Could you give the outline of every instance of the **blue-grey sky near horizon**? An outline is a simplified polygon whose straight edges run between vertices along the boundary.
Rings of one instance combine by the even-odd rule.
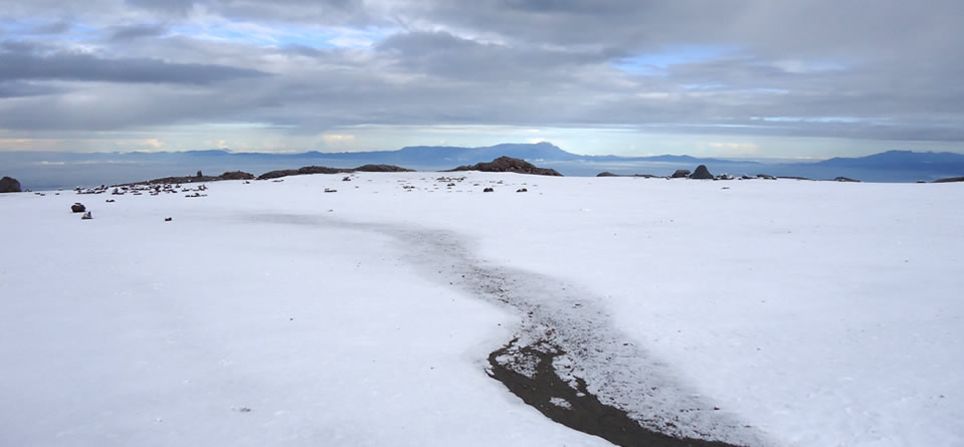
[[[865,154],[894,149],[964,151],[964,26],[964,2],[957,0],[900,1],[894,0],[664,0],[476,0],[469,2],[433,0],[160,0],[0,1],[0,150],[130,151],[229,148],[238,151],[346,151],[392,149],[407,145],[483,146],[503,142],[551,141],[569,151],[588,154],[652,155],[666,153],[736,157],[818,158]]]

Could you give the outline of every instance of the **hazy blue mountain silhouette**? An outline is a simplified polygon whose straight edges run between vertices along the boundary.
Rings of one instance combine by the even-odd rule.
[[[419,170],[445,170],[458,166],[490,161],[502,155],[524,159],[541,167],[551,168],[570,176],[591,176],[603,171],[619,174],[641,174],[668,175],[677,169],[693,169],[700,164],[706,164],[714,174],[753,175],[762,173],[781,176],[798,176],[816,179],[832,179],[839,176],[882,182],[907,182],[964,176],[964,155],[945,152],[890,151],[863,157],[838,158],[806,163],[780,163],[762,160],[702,158],[685,155],[664,155],[640,157],[605,155],[588,156],[571,153],[549,143],[505,144],[474,148],[447,146],[413,146],[391,151],[346,152],[332,153],[314,151],[299,153],[245,153],[219,149],[173,152],[83,153],[55,152],[0,152],[1,174],[18,178],[25,188],[40,189],[132,182],[161,177],[191,175],[200,170],[209,175],[217,175],[226,171],[243,170],[257,175],[271,170],[288,169],[314,165],[348,168],[366,164],[392,164]]]
[[[958,172],[964,172],[964,154],[945,152],[920,152],[893,150],[867,156],[854,158],[845,158],[839,157],[826,160],[816,163],[821,166],[830,167],[873,169],[894,170],[913,170],[929,172],[935,170],[954,170]]]

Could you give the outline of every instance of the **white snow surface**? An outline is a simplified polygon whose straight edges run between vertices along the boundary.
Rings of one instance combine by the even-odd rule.
[[[572,293],[553,308],[553,292],[539,293],[535,304],[558,323],[578,326],[579,318],[607,327],[579,329],[628,346],[607,370],[600,359],[575,355],[561,359],[569,373],[586,378],[591,391],[643,418],[654,404],[673,411],[695,402],[713,418],[692,418],[681,433],[711,433],[718,439],[787,446],[964,446],[964,298],[964,188],[959,184],[863,184],[796,181],[703,181],[621,178],[557,178],[485,173],[358,173],[350,183],[335,175],[289,177],[283,182],[210,182],[206,197],[0,194],[0,414],[0,445],[70,446],[75,445],[608,445],[605,441],[552,423],[485,375],[486,356],[516,335],[523,321],[518,309],[482,299],[449,279],[462,269],[445,247],[464,248],[483,268],[536,277],[525,291],[551,282]],[[657,377],[667,389],[652,402],[641,402],[631,388],[644,383],[608,379]],[[67,209],[75,200],[86,204],[95,218],[85,222]],[[467,177],[450,189],[436,177]],[[727,431],[726,422],[748,427],[745,434]]]

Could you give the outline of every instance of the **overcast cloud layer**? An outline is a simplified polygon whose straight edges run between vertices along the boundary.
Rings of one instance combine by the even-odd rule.
[[[902,1],[890,0],[687,0],[657,1],[495,0],[451,1],[273,0],[92,0],[81,2],[0,0],[0,149],[116,150],[191,149],[226,146],[243,150],[349,150],[398,147],[404,144],[487,144],[492,142],[549,139],[577,152],[645,153],[680,152],[738,155],[805,156],[911,147],[964,150],[964,26],[964,2],[957,0]]]

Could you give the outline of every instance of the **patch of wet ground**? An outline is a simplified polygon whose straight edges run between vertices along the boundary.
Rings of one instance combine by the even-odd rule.
[[[706,440],[674,437],[644,428],[621,409],[602,403],[597,397],[590,393],[584,380],[576,377],[573,384],[560,378],[553,366],[553,360],[565,352],[545,341],[539,341],[535,346],[517,346],[518,339],[514,339],[488,356],[489,368],[488,375],[502,383],[515,395],[553,421],[582,432],[600,437],[618,446],[635,447],[733,447],[733,444]]]
[[[552,420],[577,430],[600,437],[620,446],[711,446],[770,446],[764,435],[681,382],[676,371],[637,345],[614,326],[602,300],[593,294],[558,279],[537,273],[489,264],[473,255],[470,242],[453,232],[395,225],[345,222],[323,216],[283,215],[257,215],[255,220],[374,232],[389,236],[398,242],[406,260],[427,277],[480,299],[510,308],[521,314],[522,320],[513,341],[489,354],[486,373],[506,386],[508,390]]]

